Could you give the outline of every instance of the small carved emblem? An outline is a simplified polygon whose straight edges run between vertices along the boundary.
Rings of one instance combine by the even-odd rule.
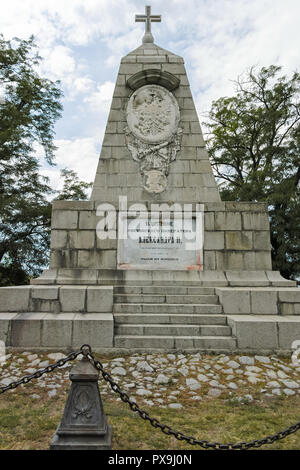
[[[143,178],[143,185],[146,190],[151,193],[159,193],[163,191],[167,188],[167,179],[170,163],[176,159],[176,155],[180,147],[182,130],[178,126],[180,115],[178,105],[176,99],[169,91],[162,87],[157,85],[147,85],[138,89],[130,98],[127,109],[127,118],[128,126],[125,130],[127,146],[134,160],[140,163],[140,171]]]
[[[85,390],[80,390],[79,388],[75,394],[73,401],[74,407],[74,411],[72,416],[75,420],[79,416],[85,417],[87,419],[91,419],[92,415],[90,411],[93,405],[93,403],[90,398],[88,392]]]
[[[155,193],[159,193],[163,192],[166,188],[167,186],[167,179],[165,175],[161,172],[157,170],[151,170],[149,171],[144,173],[144,187],[148,192]]]

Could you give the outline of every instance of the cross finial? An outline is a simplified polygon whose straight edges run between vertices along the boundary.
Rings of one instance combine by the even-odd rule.
[[[154,41],[153,34],[152,36],[151,29],[151,22],[161,22],[161,15],[151,15],[151,6],[145,6],[145,15],[136,15],[135,18],[135,22],[144,22],[146,23],[145,28],[145,33],[143,39],[143,43],[153,43]]]

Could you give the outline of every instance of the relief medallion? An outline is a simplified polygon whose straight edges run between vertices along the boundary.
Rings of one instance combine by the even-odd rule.
[[[140,163],[140,171],[143,178],[143,186],[149,193],[159,193],[163,191],[167,188],[167,179],[170,163],[176,159],[176,155],[180,148],[182,130],[178,126],[180,118],[179,108],[175,97],[166,89],[158,85],[145,85],[134,92],[129,100],[127,108],[127,120],[128,126],[125,130],[127,146],[134,160]]]

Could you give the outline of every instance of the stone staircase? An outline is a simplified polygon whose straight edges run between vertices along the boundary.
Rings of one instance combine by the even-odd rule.
[[[236,348],[236,340],[232,335],[231,327],[227,323],[227,317],[222,312],[222,307],[213,287],[127,286],[116,286],[114,290],[114,347],[130,349],[174,349],[191,350],[195,349],[202,350],[232,350]]]

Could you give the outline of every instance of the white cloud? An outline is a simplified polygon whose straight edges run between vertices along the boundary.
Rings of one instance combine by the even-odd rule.
[[[55,160],[60,169],[66,167],[74,170],[78,173],[78,177],[82,180],[89,182],[93,181],[95,174],[99,156],[99,152],[97,149],[98,140],[93,137],[88,137],[86,138],[80,138],[72,140],[65,139],[57,140],[56,139],[55,144],[58,148]]]
[[[41,175],[46,177],[49,178],[49,184],[51,188],[55,191],[59,191],[62,190],[63,186],[63,181],[61,177],[60,176],[60,170],[54,167],[52,168],[42,168],[40,171]],[[52,193],[49,198],[50,200],[54,197]]]
[[[41,69],[46,72],[49,79],[56,80],[61,79],[63,82],[66,77],[73,75],[76,67],[76,63],[71,49],[61,45],[58,45],[53,48],[49,49],[40,48],[40,54],[44,59],[41,64]]]
[[[117,67],[120,62],[121,57],[127,54],[132,50],[136,49],[140,45],[143,34],[139,29],[134,29],[134,30],[127,32],[116,37],[112,36],[107,37],[105,41],[108,47],[113,53],[109,55],[105,62],[109,67]]]
[[[79,77],[74,80],[73,83],[73,88],[74,92],[79,93],[83,93],[85,94],[89,92],[93,89],[94,85],[94,81],[89,78],[90,77],[82,76],[84,77]]]
[[[96,111],[100,113],[107,113],[111,102],[115,84],[110,81],[105,82],[105,83],[97,85],[95,91],[84,98],[84,102],[88,103],[91,110]]]
[[[0,4],[1,10],[1,29],[4,34],[8,36],[13,36],[17,33],[22,37],[26,37],[33,34],[39,37],[46,38],[46,45],[51,45],[55,40],[59,40],[63,41],[67,44],[78,45],[86,45],[90,41],[97,36],[103,36],[124,33],[132,23],[132,18],[135,8],[135,2],[131,2],[127,0],[41,0],[38,1],[34,0],[11,0],[8,2],[5,0],[1,0]]]
[[[85,110],[82,127],[75,139],[70,126],[66,126],[67,131],[58,142],[59,146],[57,157],[61,165],[76,169],[81,178],[93,179],[98,157],[95,143],[100,143],[98,128],[105,129],[105,121],[113,90],[118,65],[121,57],[140,45],[144,26],[134,23],[134,14],[144,13],[144,4],[139,0],[14,0],[0,0],[1,15],[0,28],[6,38],[15,36],[26,38],[34,34],[41,49],[41,54],[45,59],[42,66],[45,76],[61,79],[68,106],[74,106],[74,116]],[[202,113],[210,108],[212,100],[234,93],[233,80],[248,67],[255,64],[266,66],[272,64],[283,65],[285,74],[299,68],[299,54],[300,30],[299,26],[300,0],[163,0],[152,0],[152,13],[162,15],[162,24],[153,24],[153,33],[157,44],[184,57],[198,111]],[[95,64],[100,65],[95,76]],[[59,129],[64,129],[62,119]],[[95,60],[90,60],[92,53]]]
[[[188,75],[190,79],[193,93],[199,113],[209,110],[212,100],[217,99],[221,96],[232,95],[235,89],[234,79],[252,65],[267,66],[271,64],[282,65],[284,69],[282,73],[289,73],[300,67],[299,61],[298,46],[300,38],[300,31],[298,25],[298,20],[300,12],[300,4],[298,0],[251,0],[216,0],[204,1],[190,0],[182,11],[183,0],[173,0],[166,3],[166,12],[165,20],[171,35],[168,49],[178,53],[185,58]],[[172,14],[166,13],[169,8],[172,3]]]
[[[79,179],[86,182],[93,182],[95,175],[99,157],[98,140],[92,137],[89,138],[67,139],[61,139],[54,142],[58,149],[55,154],[55,160],[56,166],[52,167],[44,165],[40,171],[41,175],[48,177],[50,186],[56,191],[62,190],[63,185],[63,180],[60,175],[60,170],[63,168],[73,169],[77,174]],[[41,163],[43,160],[43,152],[40,146],[36,145],[37,156],[40,156]]]

